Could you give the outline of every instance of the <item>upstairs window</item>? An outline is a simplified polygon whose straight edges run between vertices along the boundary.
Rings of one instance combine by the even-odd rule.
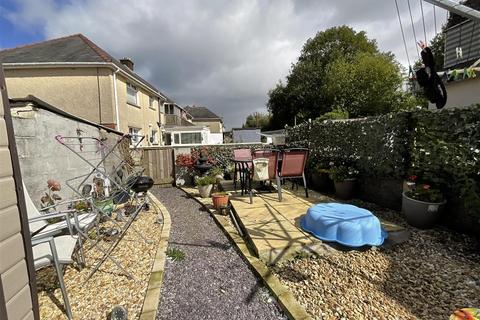
[[[127,102],[134,105],[138,105],[137,97],[138,93],[138,91],[137,87],[129,83],[127,83]]]
[[[165,113],[168,114],[174,114],[174,105],[172,104],[165,104]]]
[[[149,106],[151,109],[155,109],[155,100],[157,99],[153,98],[155,97],[149,96]]]

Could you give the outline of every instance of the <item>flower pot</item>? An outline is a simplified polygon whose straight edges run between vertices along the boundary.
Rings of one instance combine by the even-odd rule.
[[[212,190],[213,186],[211,183],[210,185],[200,186],[198,186],[198,189],[201,197],[204,198],[209,198]]]
[[[228,205],[229,197],[229,195],[228,194],[220,193],[213,193],[212,196],[213,205],[215,209],[219,209]]]
[[[332,179],[330,179],[328,172],[313,172],[311,176],[311,180],[313,189],[320,191],[326,192],[330,192],[333,191],[334,187]]]
[[[410,225],[418,228],[425,229],[433,227],[440,217],[444,209],[446,201],[438,203],[426,202],[410,198],[403,191],[402,198],[402,212],[405,214],[406,220]]]
[[[346,179],[342,181],[334,181],[336,196],[341,199],[346,200],[352,198],[354,190],[356,179],[352,178],[354,179]]]

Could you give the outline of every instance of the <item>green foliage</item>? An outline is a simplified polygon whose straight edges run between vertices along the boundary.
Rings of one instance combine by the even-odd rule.
[[[439,111],[417,110],[409,112],[402,112],[361,119],[334,121],[315,121],[287,128],[288,145],[309,147],[311,151],[309,167],[327,168],[330,161],[345,164],[354,164],[362,176],[402,179],[409,173],[418,175],[421,181],[427,181],[440,189],[447,199],[461,199],[466,210],[472,214],[480,216],[480,104],[467,108],[445,109]]]
[[[334,181],[339,182],[347,180],[356,178],[358,174],[358,170],[351,166],[339,165],[338,166],[334,166],[330,168],[329,173],[329,177]]]
[[[179,261],[183,261],[185,257],[185,253],[181,250],[176,248],[168,248],[166,252],[166,256],[170,258],[171,260],[175,262]]]
[[[401,88],[403,80],[401,75],[399,66],[392,60],[391,56],[383,54],[359,53],[354,56],[350,61],[341,57],[327,66],[324,90],[327,100],[332,101],[334,107],[347,112],[353,118],[382,114],[401,109],[404,106]]]
[[[406,191],[406,196],[412,199],[413,199],[425,202],[436,203],[440,203],[444,201],[444,199],[443,195],[439,189],[435,189],[430,187],[430,185],[426,184],[423,184],[419,185],[415,185],[415,187],[411,190],[407,192]]]
[[[330,120],[348,119],[350,117],[349,116],[348,112],[343,110],[339,108],[337,108],[333,110],[322,115],[316,119],[317,121]]]
[[[216,183],[216,181],[215,177],[208,175],[209,176],[200,177],[195,180],[195,184],[198,186],[203,186],[212,185]]]
[[[412,119],[415,124],[414,144],[412,145],[411,156],[412,169],[425,181],[429,181],[440,188],[447,198],[459,197],[463,200],[465,209],[480,215],[480,104],[469,108],[453,109],[444,109],[436,112],[421,110],[412,114]]]
[[[264,129],[269,127],[270,123],[270,116],[271,115],[258,112],[256,112],[247,116],[246,121],[243,127],[248,128],[257,128]]]
[[[304,123],[295,127],[287,127],[288,145],[293,146],[301,146],[310,148],[309,165],[311,169],[317,165],[322,168],[328,168],[330,162],[349,165],[354,164],[361,174],[379,177],[394,177],[399,178],[405,176],[408,153],[409,135],[407,130],[408,126],[409,112],[398,113],[360,119],[320,121],[316,120],[311,123]]]
[[[295,119],[299,122],[309,119],[313,119],[335,110],[349,113],[351,117],[382,114],[388,112],[404,108],[404,104],[410,102],[409,97],[400,92],[402,80],[398,64],[394,60],[392,55],[388,53],[380,53],[374,40],[369,40],[364,32],[357,32],[346,26],[331,28],[321,32],[306,42],[297,62],[293,65],[286,84],[280,83],[273,89],[269,93],[268,109],[272,115],[271,124],[272,128],[282,128],[285,124],[292,125]]]
[[[220,175],[224,173],[224,171],[221,167],[215,166],[216,167],[212,167],[209,171],[209,173],[211,176],[215,176]]]
[[[201,151],[207,154],[210,160],[211,158],[211,163],[214,163],[216,167],[220,167],[226,169],[233,167],[233,163],[231,160],[233,157],[233,150],[240,148],[250,148],[251,150],[256,149],[262,148],[262,145],[258,144],[244,145],[245,144],[239,145],[231,144],[233,145],[220,145],[208,146],[192,147],[191,152],[193,155],[197,154]]]

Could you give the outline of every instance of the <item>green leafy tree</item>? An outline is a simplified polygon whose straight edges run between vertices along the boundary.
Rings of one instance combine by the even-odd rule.
[[[349,61],[345,59],[338,59],[330,64],[326,71],[325,83],[323,91],[329,101],[333,101],[334,108],[348,112],[349,116],[354,118],[359,117],[383,114],[396,110],[402,109],[406,103],[405,96],[401,89],[403,81],[400,71],[399,65],[395,63],[390,55],[374,53],[359,53],[354,58]]]
[[[402,93],[393,94],[394,90],[399,90],[398,79],[401,79],[399,69],[391,54],[379,52],[375,40],[368,39],[364,31],[358,32],[347,26],[338,26],[317,33],[315,37],[307,40],[296,63],[292,65],[291,71],[287,78],[286,84],[280,83],[273,89],[269,93],[268,109],[272,115],[272,127],[279,128],[286,124],[291,125],[295,119],[299,122],[315,118],[335,110],[343,115],[347,112],[352,116],[376,114],[390,111],[399,107],[399,102],[409,100],[408,96],[402,99]],[[373,66],[383,72],[382,76],[387,75],[388,80],[383,85],[381,76],[375,74],[375,70],[367,71],[366,66]],[[380,85],[390,93],[388,97],[394,99],[394,101],[379,97],[380,90],[373,87]],[[367,110],[368,105],[363,106],[359,109],[353,107],[361,105],[361,100],[376,102],[372,110]],[[342,82],[349,83],[349,92],[340,86]],[[363,92],[372,93],[379,93],[372,97],[367,97]],[[361,90],[359,97],[352,96]],[[350,106],[348,100],[353,100],[354,104]],[[331,79],[336,81],[332,84],[328,83]],[[343,110],[348,105],[349,110]],[[386,74],[391,71],[394,75]],[[339,66],[341,70],[334,69]]]
[[[247,116],[246,121],[243,127],[248,128],[257,128],[264,129],[268,127],[270,123],[270,115],[264,113],[256,112]]]

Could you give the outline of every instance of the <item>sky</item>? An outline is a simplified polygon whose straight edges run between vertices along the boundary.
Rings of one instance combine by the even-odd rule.
[[[394,0],[176,0],[137,0],[133,1],[115,0],[81,0],[77,1],[31,0],[0,0],[0,48],[7,48],[77,33],[82,33],[116,58],[129,57],[135,62],[135,71],[180,105],[195,105],[206,106],[223,118],[227,128],[242,126],[247,115],[253,112],[266,112],[266,104],[269,90],[286,77],[299,55],[304,43],[318,32],[333,26],[348,25],[358,31],[366,31],[369,38],[376,39],[380,50],[393,52],[402,65],[408,65],[397,15]],[[423,1],[424,18],[427,40],[432,38],[446,20],[446,11],[437,7],[435,29],[433,6]],[[409,58],[413,62],[417,56],[408,7],[406,0],[398,0],[401,18],[405,32]],[[420,4],[422,0],[410,0],[411,9],[417,40],[424,39],[423,24]]]

